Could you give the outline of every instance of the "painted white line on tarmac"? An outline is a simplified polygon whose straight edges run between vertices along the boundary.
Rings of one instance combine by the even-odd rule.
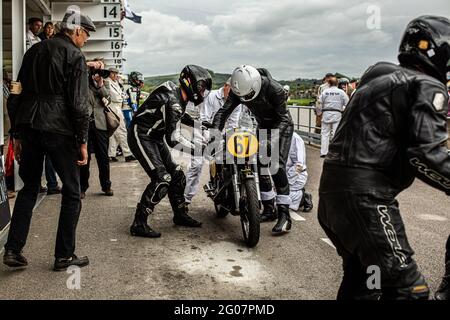
[[[306,219],[302,217],[295,212],[291,210],[290,213],[291,218],[296,221],[306,221]]]
[[[336,248],[333,244],[330,239],[326,238],[321,238],[321,240],[333,248],[336,249]]]
[[[433,221],[444,222],[449,220],[445,217],[437,215],[427,214],[420,214],[422,215],[418,215],[418,218],[422,220],[429,221]]]
[[[33,210],[34,212],[37,209],[44,199],[45,199],[46,195],[45,193],[40,193],[38,196],[38,198],[34,207]]]

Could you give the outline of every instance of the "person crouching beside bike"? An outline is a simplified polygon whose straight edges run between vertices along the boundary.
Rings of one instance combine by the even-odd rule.
[[[291,203],[289,184],[286,172],[286,164],[289,153],[293,131],[293,122],[287,107],[285,93],[282,85],[275,81],[266,69],[257,69],[251,66],[244,65],[235,69],[232,75],[231,84],[232,89],[224,105],[217,113],[213,121],[213,127],[221,131],[224,127],[226,121],[235,108],[242,104],[246,106],[254,114],[259,126],[258,132],[267,131],[268,135],[263,139],[264,134],[260,134],[260,145],[268,145],[270,140],[272,153],[267,158],[277,159],[272,165],[270,172],[277,192],[276,199],[278,211],[278,220],[272,231],[275,236],[290,231],[292,224],[289,212],[289,207]],[[276,216],[275,203],[275,198],[270,177],[267,173],[268,163],[259,163],[261,197],[264,208],[263,214]]]
[[[167,194],[174,214],[173,222],[177,225],[188,227],[200,227],[201,223],[191,218],[187,213],[187,206],[185,202],[184,193],[186,179],[181,167],[174,162],[167,145],[172,148],[181,148],[185,152],[189,152],[193,155],[202,151],[202,146],[196,145],[181,134],[180,123],[193,127],[195,121],[185,113],[187,103],[191,102],[198,106],[204,100],[211,90],[212,80],[208,71],[201,67],[193,65],[188,65],[181,72],[178,85],[170,81],[163,84],[154,90],[139,109],[133,118],[129,129],[128,138],[130,149],[151,179],[137,206],[134,221],[130,229],[131,234],[138,237],[155,238],[161,237],[161,233],[154,231],[147,223],[148,216],[153,212],[155,207]]]

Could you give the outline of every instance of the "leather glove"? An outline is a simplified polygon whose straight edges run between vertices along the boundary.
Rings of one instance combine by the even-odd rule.
[[[202,121],[202,126],[208,129],[209,129],[213,128],[213,124],[207,121]]]

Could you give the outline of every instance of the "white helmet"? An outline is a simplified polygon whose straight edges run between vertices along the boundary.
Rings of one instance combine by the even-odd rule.
[[[290,91],[290,86],[289,85],[285,85],[283,88],[286,93],[289,93]]]
[[[244,65],[239,67],[234,70],[231,79],[231,88],[234,94],[235,94],[239,97],[242,102],[248,102],[256,98],[260,92],[262,84],[262,79],[260,74],[257,69],[251,66]]]

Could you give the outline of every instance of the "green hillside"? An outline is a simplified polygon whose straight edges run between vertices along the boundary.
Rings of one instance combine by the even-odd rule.
[[[305,91],[313,89],[317,86],[321,84],[321,79],[305,79],[299,78],[295,80],[278,80],[283,85],[288,85],[291,87],[291,91]],[[145,77],[145,82],[144,91],[151,92],[154,88],[163,83],[167,81],[172,81],[178,83],[179,74],[174,74],[172,75],[163,75],[159,76]],[[213,89],[217,89],[221,87],[226,81],[230,76],[230,74],[215,73],[211,70],[208,70],[213,78]],[[337,73],[338,76],[344,76],[343,74]],[[352,78],[348,77],[350,79]]]

